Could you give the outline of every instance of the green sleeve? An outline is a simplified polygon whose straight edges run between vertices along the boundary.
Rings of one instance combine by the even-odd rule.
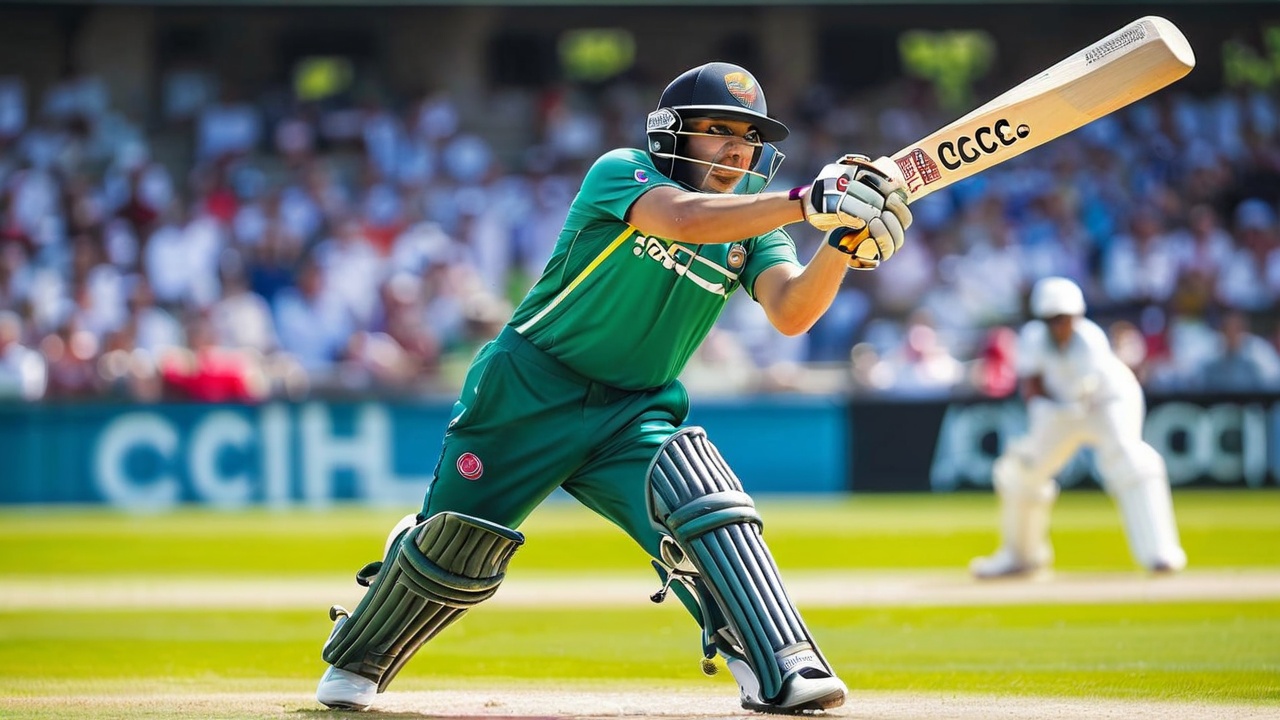
[[[676,186],[675,182],[657,172],[645,152],[632,149],[617,149],[609,152],[599,158],[588,171],[582,184],[585,193],[590,195],[583,209],[589,213],[599,213],[593,220],[624,220],[632,204],[643,194],[654,187],[662,185]]]
[[[745,289],[751,297],[755,299],[754,285],[759,275],[768,268],[781,263],[800,265],[794,240],[783,229],[779,228],[756,238],[755,245],[750,254],[748,262],[740,275],[741,287]]]

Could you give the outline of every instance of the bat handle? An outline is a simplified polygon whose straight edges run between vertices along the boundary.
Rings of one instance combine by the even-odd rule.
[[[913,198],[901,169],[893,159],[885,156],[880,157],[873,161],[865,156],[848,154],[840,161],[845,164],[863,166],[901,184],[902,188],[901,194],[904,202],[910,203]]]
[[[872,166],[890,178],[896,180],[905,184],[905,179],[900,168],[890,157],[882,156],[871,162]]]
[[[904,202],[909,204],[918,197],[913,191],[910,184],[906,179],[901,169],[894,159],[882,155],[870,164],[875,168],[891,179],[900,183],[902,189],[898,191]]]
[[[905,179],[901,170],[893,159],[885,156],[872,160],[865,155],[847,154],[839,161],[843,164],[863,166],[872,169],[888,178],[905,184]]]

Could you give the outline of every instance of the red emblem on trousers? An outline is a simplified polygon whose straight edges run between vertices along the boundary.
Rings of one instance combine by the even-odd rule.
[[[466,452],[459,457],[456,464],[457,469],[460,475],[466,479],[471,480],[478,480],[483,474],[484,470],[482,462],[474,453]]]

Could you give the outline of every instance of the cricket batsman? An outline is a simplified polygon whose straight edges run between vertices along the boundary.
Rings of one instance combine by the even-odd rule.
[[[1165,460],[1142,437],[1145,406],[1142,389],[1132,372],[1113,352],[1103,329],[1085,317],[1085,302],[1081,289],[1068,278],[1046,276],[1034,285],[1029,302],[1033,319],[1021,329],[1015,362],[1027,408],[1028,428],[1026,435],[1012,441],[993,465],[993,484],[1000,501],[1000,548],[990,556],[975,558],[970,565],[971,573],[982,579],[1029,575],[1052,567],[1053,553],[1049,538],[1050,513],[1059,489],[1053,477],[1081,447],[1092,446],[1102,484],[1117,504],[1131,553],[1139,565],[1152,572],[1167,573],[1184,569],[1186,562],[1175,521]]]
[[[772,144],[788,137],[788,127],[768,115],[764,91],[750,72],[736,65],[714,61],[683,72],[668,85],[647,120],[645,149],[613,149],[592,164],[573,203],[545,270],[497,337],[479,351],[466,378],[420,511],[393,529],[382,561],[368,565],[357,576],[369,588],[356,609],[331,608],[334,628],[321,653],[329,665],[316,689],[319,702],[334,708],[367,708],[422,645],[496,591],[523,537],[515,528],[558,487],[622,529],[651,556],[663,586],[656,599],[673,590],[698,622],[704,669],[720,654],[738,683],[742,707],[762,712],[799,713],[840,706],[847,689],[823,656],[787,592],[762,534],[762,519],[730,466],[701,427],[684,426],[690,399],[677,377],[738,289],[759,303],[775,328],[787,335],[803,334],[828,309],[849,267],[872,269],[900,248],[912,219],[900,185],[852,155],[825,166],[811,185],[778,192],[764,192],[784,156]],[[782,226],[804,221],[827,234],[806,265]]]

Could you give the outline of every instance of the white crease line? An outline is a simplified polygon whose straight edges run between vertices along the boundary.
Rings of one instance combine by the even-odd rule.
[[[1173,577],[1152,577],[1137,573],[1060,573],[1047,580],[976,582],[960,571],[860,573],[784,573],[788,592],[799,607],[1011,605],[1280,599],[1280,572],[1267,570],[1216,571],[1188,571]],[[41,578],[0,576],[0,610],[79,609],[224,608],[312,608],[336,603],[353,606],[365,591],[346,578],[312,577],[294,579],[126,578],[95,579],[82,577]],[[539,576],[510,576],[492,600],[492,606],[573,608],[643,606],[660,586],[656,579],[604,575],[593,577],[576,574],[567,577]]]

